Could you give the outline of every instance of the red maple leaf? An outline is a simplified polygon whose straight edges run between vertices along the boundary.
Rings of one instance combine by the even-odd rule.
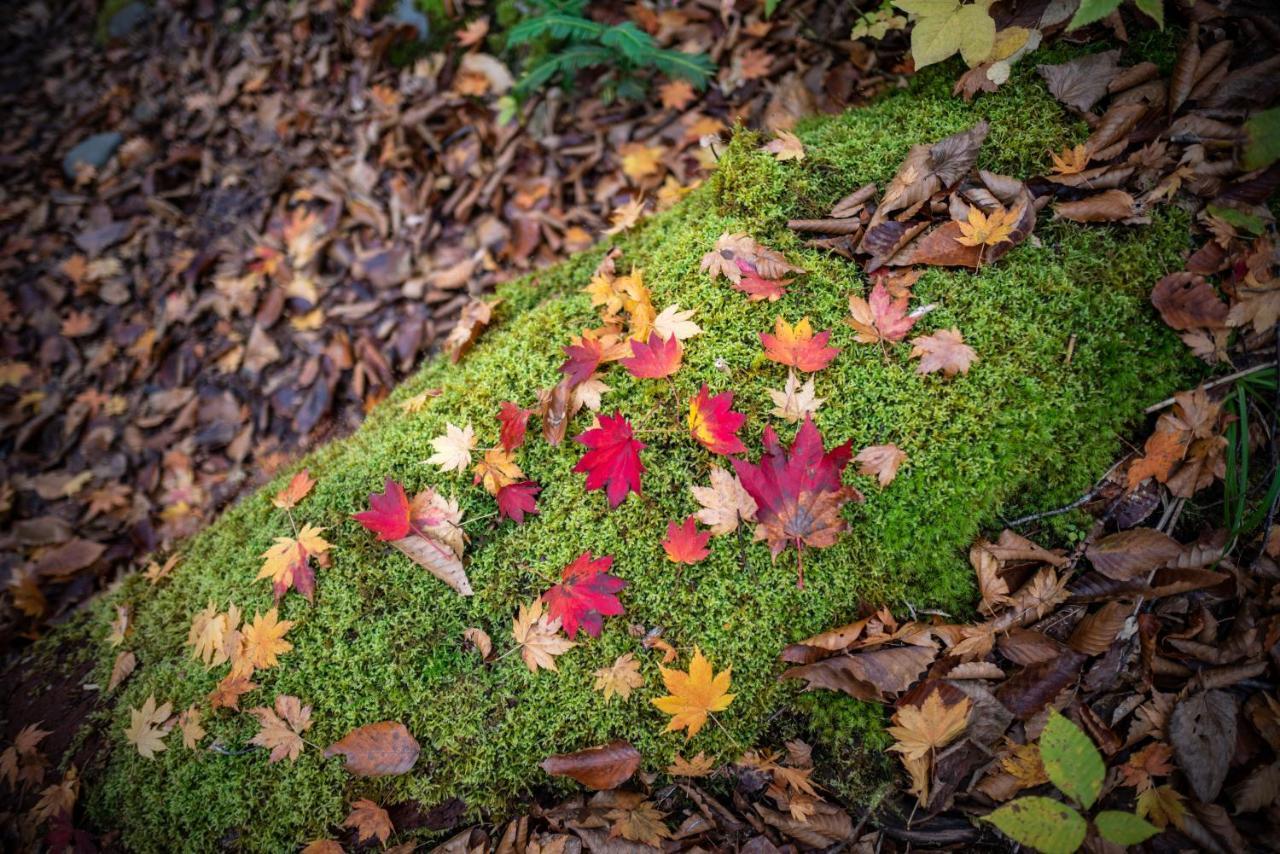
[[[738,282],[731,282],[731,287],[748,295],[750,302],[767,300],[772,303],[785,295],[787,287],[794,279],[784,279],[774,280],[762,278],[753,265],[738,258],[736,264],[743,275]]]
[[[647,342],[643,343],[633,339],[629,342],[634,356],[620,361],[635,378],[664,378],[676,372],[680,367],[683,349],[679,339],[674,335],[664,339],[655,331],[651,331]]]
[[[710,530],[699,533],[696,529],[695,517],[690,515],[679,525],[673,521],[668,522],[666,539],[662,543],[663,548],[670,560],[677,563],[696,564],[709,555],[707,544],[711,535]]]
[[[599,426],[584,432],[574,439],[589,448],[574,467],[573,471],[587,474],[585,486],[588,492],[605,487],[610,507],[617,507],[625,498],[629,490],[641,495],[641,474],[645,469],[638,452],[647,446],[634,438],[631,425],[618,411],[612,416],[603,415],[599,417]]]
[[[541,488],[535,481],[524,481],[506,485],[500,488],[496,495],[496,499],[500,518],[508,518],[521,525],[525,520],[525,514],[538,514],[535,499]]]
[[[736,434],[746,420],[746,415],[731,410],[733,392],[724,392],[710,397],[708,386],[704,383],[698,393],[691,401],[687,421],[692,437],[713,453],[727,455],[745,453],[746,448]]]
[[[498,418],[501,424],[500,435],[500,443],[504,450],[511,452],[520,447],[524,442],[528,419],[532,413],[533,409],[524,409],[509,401],[501,402]]]
[[[369,494],[370,510],[353,514],[353,518],[369,530],[375,532],[379,540],[390,541],[402,539],[410,534],[410,508],[408,498],[402,486],[389,477],[385,481],[384,492]]]
[[[836,348],[826,346],[831,334],[829,330],[814,334],[808,318],[804,318],[793,326],[779,316],[776,320],[774,334],[760,333],[760,338],[768,359],[804,372],[813,372],[826,367],[840,351]]]
[[[558,618],[567,635],[572,639],[580,628],[592,637],[598,637],[602,629],[603,616],[622,615],[623,607],[615,594],[626,586],[627,582],[609,573],[613,560],[612,555],[594,559],[590,552],[584,552],[563,570],[561,583],[550,588],[542,597],[548,608],[548,617],[553,620]]]
[[[737,459],[730,460],[744,488],[758,505],[757,517],[760,532],[767,541],[775,558],[790,543],[800,551],[804,545],[821,548],[832,546],[846,526],[839,512],[848,500],[863,501],[862,493],[841,483],[842,472],[851,459],[851,444],[847,442],[829,451],[824,450],[823,437],[807,415],[790,449],[784,449],[772,427],[766,427],[763,436],[765,452],[757,465]],[[803,567],[801,563],[798,584],[803,587]]]
[[[584,336],[579,343],[564,346],[563,350],[567,357],[566,361],[561,365],[560,369],[570,380],[572,385],[576,386],[586,381],[596,370],[606,355],[603,343],[599,339]]]

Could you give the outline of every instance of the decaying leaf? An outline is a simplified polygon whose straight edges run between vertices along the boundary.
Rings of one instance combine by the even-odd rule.
[[[615,695],[624,700],[629,699],[633,690],[643,686],[644,680],[640,672],[639,662],[635,659],[633,653],[628,652],[618,657],[612,665],[595,671],[595,689],[602,692],[607,704]]]

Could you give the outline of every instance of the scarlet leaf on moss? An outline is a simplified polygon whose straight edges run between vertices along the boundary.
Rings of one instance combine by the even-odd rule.
[[[550,620],[558,620],[568,636],[573,639],[580,628],[593,638],[600,635],[604,617],[623,614],[623,607],[616,595],[628,582],[611,574],[612,556],[593,558],[590,552],[585,552],[563,569],[561,583],[553,586],[543,596]]]
[[[673,335],[665,339],[656,331],[651,331],[647,341],[643,343],[633,339],[630,343],[633,355],[621,360],[621,364],[636,378],[664,378],[676,372],[681,364],[683,349],[678,337]]]
[[[840,351],[827,345],[831,334],[829,330],[815,334],[808,318],[804,318],[793,326],[780,316],[776,320],[774,334],[759,333],[766,357],[771,360],[804,372],[814,372],[827,367]]]
[[[691,402],[687,421],[692,437],[712,453],[728,455],[745,453],[746,449],[737,434],[747,418],[744,414],[732,411],[733,392],[724,392],[711,396],[705,382]]]
[[[528,419],[534,410],[523,408],[509,401],[501,402],[498,418],[501,425],[499,441],[503,449],[508,452],[513,452],[523,444],[526,432]]]
[[[688,516],[679,526],[675,521],[668,522],[666,539],[662,543],[663,548],[670,560],[677,563],[695,564],[706,558],[709,553],[707,544],[711,535],[711,531],[698,532],[696,529],[695,516]]]
[[[536,497],[541,488],[535,481],[523,481],[506,485],[499,489],[496,498],[500,518],[509,518],[517,524],[523,524],[526,514],[537,514]]]
[[[388,541],[401,539],[410,533],[410,514],[408,497],[400,484],[388,477],[382,493],[374,493],[369,496],[370,509],[353,515],[353,518],[369,530],[374,532],[379,540]]]
[[[605,488],[610,507],[617,507],[630,491],[641,494],[641,475],[645,469],[638,453],[646,445],[635,439],[630,423],[618,411],[612,416],[603,415],[599,417],[599,426],[584,432],[574,439],[589,448],[574,467],[573,471],[587,474],[585,486],[588,491]]]

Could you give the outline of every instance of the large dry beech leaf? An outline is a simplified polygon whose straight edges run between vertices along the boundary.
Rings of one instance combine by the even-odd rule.
[[[1197,798],[1204,803],[1212,803],[1217,797],[1227,776],[1230,759],[1235,751],[1237,723],[1237,701],[1225,691],[1212,690],[1187,697],[1178,702],[1169,720],[1169,739],[1173,746],[1178,763]]]
[[[1110,578],[1122,580],[1136,577],[1167,565],[1182,553],[1182,547],[1166,533],[1150,528],[1136,528],[1102,538],[1087,548],[1086,555],[1095,569]]]
[[[913,146],[895,176],[886,188],[883,198],[869,226],[868,231],[897,211],[909,210],[921,204],[938,192],[956,184],[971,170],[976,162],[979,150],[989,131],[989,125],[984,119],[969,130],[949,136],[931,145],[923,144]]]
[[[631,744],[623,740],[616,740],[607,744],[570,753],[553,755],[544,760],[540,766],[550,775],[570,777],[591,789],[606,790],[615,788],[632,776],[640,765],[641,755]]]
[[[790,668],[781,675],[783,679],[801,678],[807,680],[806,690],[817,688],[841,691],[861,700],[884,700],[909,688],[937,656],[937,650],[930,646],[912,646],[881,649],[830,658],[813,663]]]
[[[1120,50],[1112,50],[1079,57],[1060,65],[1038,65],[1037,70],[1045,80],[1051,94],[1061,102],[1081,112],[1087,112],[1107,94],[1109,85],[1116,73]]]
[[[1137,202],[1132,195],[1122,190],[1112,189],[1075,201],[1057,203],[1054,208],[1055,217],[1081,223],[1112,222],[1130,220],[1139,214]]]
[[[353,729],[337,742],[330,745],[324,752],[325,759],[339,754],[345,756],[345,769],[357,776],[388,776],[406,773],[415,765],[421,747],[404,725],[393,721],[383,721]]]

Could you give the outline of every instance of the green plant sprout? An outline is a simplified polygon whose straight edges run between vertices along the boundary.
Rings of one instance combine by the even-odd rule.
[[[1057,711],[1051,711],[1049,720],[1040,737],[1039,750],[1046,774],[1055,787],[1077,805],[1080,809],[1047,796],[1025,796],[1012,801],[984,817],[1012,840],[1046,854],[1070,854],[1081,847],[1088,832],[1089,822],[1084,815],[1095,803],[1101,791],[1106,772],[1102,755],[1084,732]],[[1122,846],[1136,845],[1159,833],[1159,829],[1134,813],[1114,810],[1102,810],[1092,817],[1092,824],[1103,839]]]

